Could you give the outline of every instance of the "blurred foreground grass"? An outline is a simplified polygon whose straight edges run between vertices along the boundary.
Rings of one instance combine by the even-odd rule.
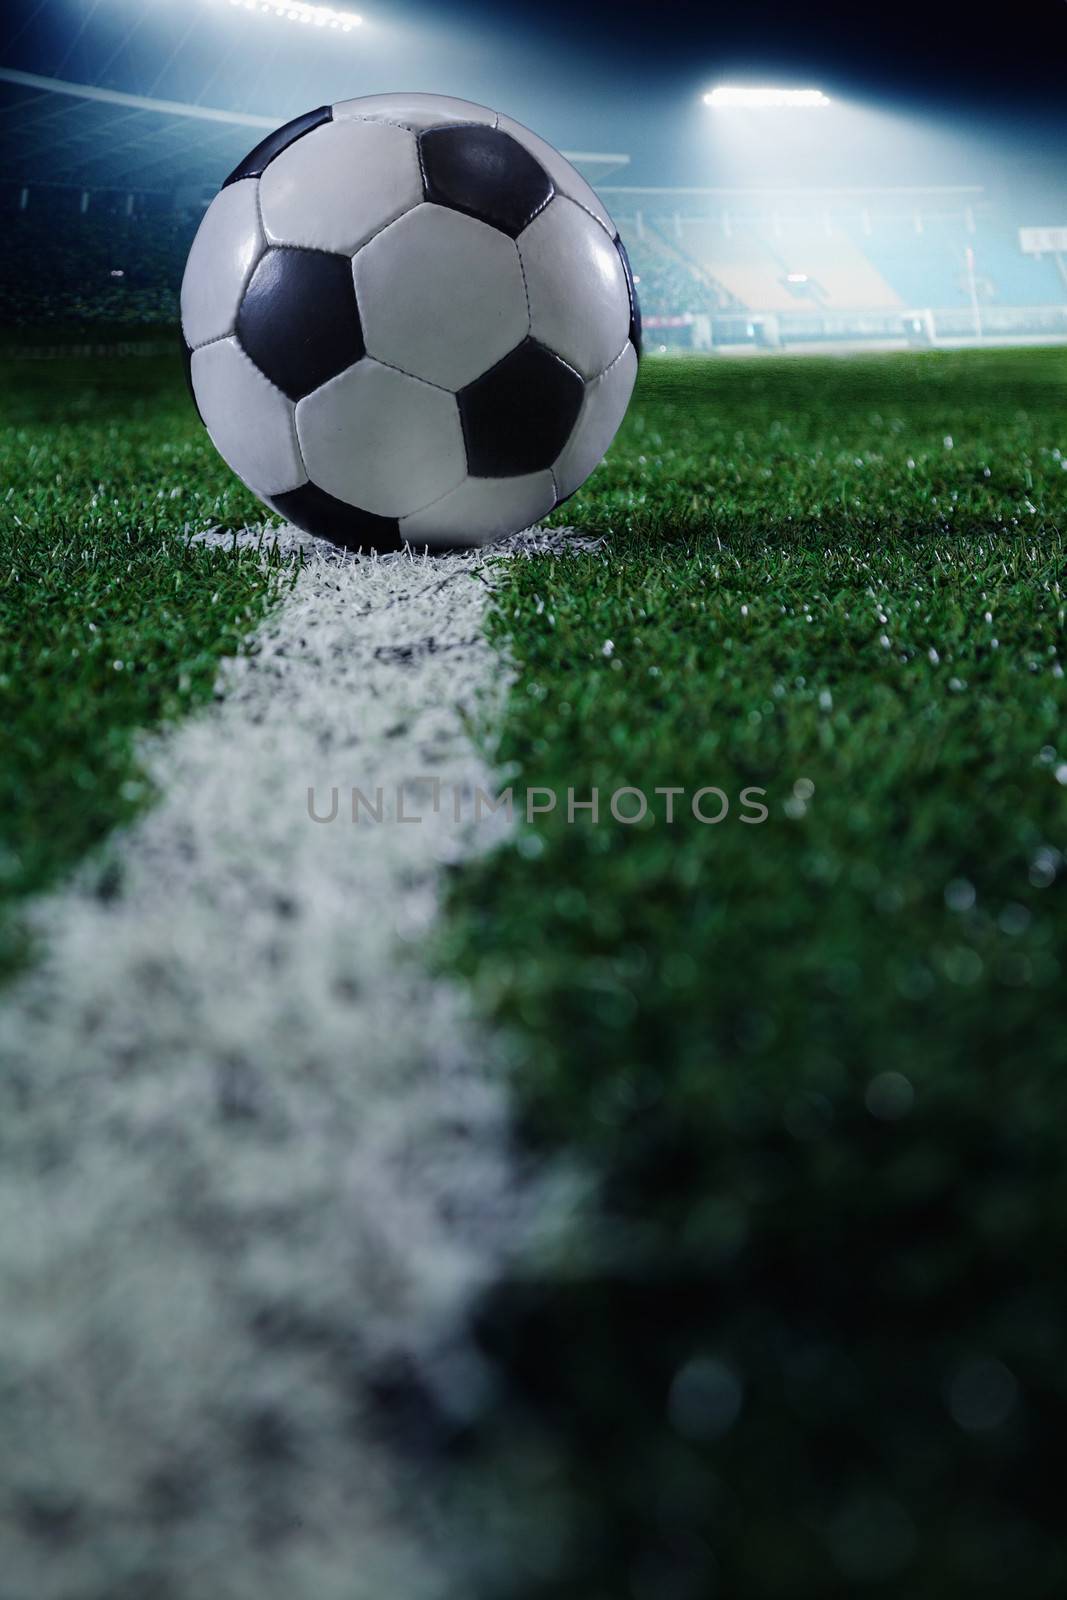
[[[516,1040],[515,1084],[531,1142],[586,1163],[598,1187],[593,1215],[547,1256],[523,1263],[483,1310],[482,1338],[512,1382],[477,1430],[516,1504],[527,1505],[543,1537],[515,1586],[524,1594],[582,1600],[857,1596],[1062,1595],[1067,1583],[1056,1460],[1067,1424],[1067,1292],[1060,1245],[1067,1227],[1067,760],[1064,599],[1067,510],[1067,357],[1047,351],[826,361],[676,362],[648,366],[609,463],[556,520],[611,534],[602,555],[502,563],[489,628],[518,669],[504,724],[485,735],[514,787],[546,786],[559,802],[502,849],[457,871],[446,957]],[[611,819],[609,796],[627,785],[647,797],[649,815],[631,826]],[[695,821],[690,798],[711,785],[730,803],[721,822]],[[565,816],[568,788],[583,802],[598,788],[602,817]],[[764,822],[740,802],[745,789],[763,790]],[[671,825],[657,787],[680,789]]]
[[[263,519],[261,508],[216,456],[186,394],[177,355],[172,358],[57,360],[7,359],[0,366],[0,462],[5,486],[0,519],[0,976],[12,969],[25,953],[13,910],[21,897],[44,887],[143,803],[147,793],[134,752],[136,731],[178,715],[210,695],[219,658],[238,649],[270,601],[281,571],[252,552],[190,546],[188,534],[210,526],[240,527]]]

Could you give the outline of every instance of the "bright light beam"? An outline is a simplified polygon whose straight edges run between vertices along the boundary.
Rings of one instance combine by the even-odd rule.
[[[328,6],[306,3],[306,0],[283,0],[280,4],[272,0],[230,0],[230,4],[236,8],[274,16],[278,18],[319,28],[339,29],[347,33],[361,25],[363,20],[360,15],[350,12],[336,10]]]
[[[828,96],[818,89],[798,89],[766,87],[719,86],[703,95],[703,103],[716,108],[729,107],[764,108],[796,107],[806,108],[827,106],[831,103]]]

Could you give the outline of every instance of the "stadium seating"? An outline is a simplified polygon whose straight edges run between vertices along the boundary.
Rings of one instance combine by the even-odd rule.
[[[941,313],[937,327],[953,337],[972,331],[973,304],[966,251],[973,249],[975,286],[988,331],[1010,333],[1016,324],[1033,332],[1059,332],[1067,302],[1064,268],[1054,258],[1023,255],[1014,224],[990,206],[976,212],[927,210],[913,211],[853,207],[780,216],[747,202],[749,211],[724,214],[720,204],[700,208],[687,197],[688,215],[663,206],[618,215],[648,318],[711,317],[715,323],[714,342],[732,341],[751,314],[776,316],[792,338],[898,336],[900,313],[920,310]],[[0,266],[0,317],[10,326],[173,324],[184,261],[199,217],[197,209],[131,216],[95,209],[84,215],[57,200],[6,211],[6,247]],[[1051,321],[1038,313],[1058,307]]]
[[[177,296],[184,264],[196,225],[196,218],[179,214],[137,218],[108,216],[62,216],[45,209],[9,214],[5,220],[5,248],[0,266],[0,318],[5,326],[125,324],[129,325],[176,324]]]
[[[985,219],[979,221],[973,241],[976,277],[991,283],[993,304],[1017,306],[1063,304],[1067,297],[1067,282],[1051,256],[1037,257],[1023,255],[1020,251],[1016,231]]]
[[[770,310],[797,304],[782,282],[785,270],[766,247],[759,235],[747,228],[726,232],[721,221],[686,219],[680,223],[681,240],[688,254],[721,282],[740,305]]]
[[[655,210],[642,216],[640,241],[632,244],[642,260],[650,307],[657,312],[740,311],[782,314],[865,312],[890,313],[905,309],[968,309],[973,304],[967,249],[973,249],[975,287],[980,305],[994,308],[1063,306],[1067,301],[1067,280],[1054,258],[1023,256],[1015,227],[990,209],[977,215],[963,208],[953,212],[862,209],[858,203],[850,209],[788,216],[754,210],[749,201],[747,213],[727,213],[717,206],[700,215]],[[631,223],[623,222],[628,243],[634,237]]]
[[[1016,231],[996,217],[978,217],[971,231],[960,217],[920,214],[918,230],[914,218],[873,219],[870,236],[861,241],[868,254],[911,306],[955,307],[971,304],[971,288],[966,252],[973,249],[975,287],[980,304],[1021,307],[1060,304],[1067,300],[1067,287],[1051,257],[1037,258],[1021,254]]]
[[[766,218],[732,221],[728,228],[723,221],[682,220],[681,234],[686,250],[744,306],[765,311],[794,311],[817,305],[832,309],[862,309],[899,305],[900,297],[851,238],[839,228],[828,229],[818,218]]]
[[[884,277],[895,285],[901,299],[909,307],[952,306],[963,303],[966,293],[965,249],[967,241],[961,219],[955,227],[958,238],[947,236],[934,218],[924,219],[923,233],[917,233],[912,217],[876,217],[868,221],[869,232],[861,234],[859,216],[853,222],[853,237],[858,247],[862,247]]]
[[[638,285],[642,309],[646,316],[667,316],[691,313],[713,313],[731,306],[730,298],[693,264],[686,261],[678,252],[670,250],[656,234],[643,227],[640,233],[633,219],[622,218],[619,223]]]

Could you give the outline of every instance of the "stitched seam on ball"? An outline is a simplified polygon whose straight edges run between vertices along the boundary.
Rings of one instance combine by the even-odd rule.
[[[298,249],[333,255],[339,254],[343,255],[348,252],[335,250],[325,246],[308,246],[292,244],[275,244],[268,238],[262,214],[258,180],[256,198],[258,220],[266,249]],[[412,205],[406,206],[400,213],[390,218],[359,244],[353,252],[349,253],[349,258],[353,263],[357,255],[374,239],[388,228],[425,201],[421,200]],[[352,120],[370,120],[361,118]],[[247,286],[247,278],[243,287]]]
[[[418,130],[410,124],[406,124],[392,119],[371,115],[361,114],[354,116],[347,116],[336,120],[342,122],[353,122],[358,121],[367,125],[389,126],[413,133],[417,138]]]
[[[423,157],[421,133],[416,135],[416,147],[423,197],[423,201],[429,201],[429,185]]]
[[[628,332],[622,347],[618,355],[601,370],[601,372],[590,382],[598,382],[610,372],[626,354],[628,346],[632,347]]]
[[[277,386],[256,364],[245,350],[236,335],[228,334],[191,349],[191,354],[215,344],[222,343],[232,338],[239,357],[250,366],[258,378],[267,383],[282,400],[286,407],[289,425],[299,464],[304,474],[304,483],[311,482],[310,474],[302,452],[302,448],[296,425],[296,403]],[[239,474],[235,474],[259,497],[268,491],[258,491]],[[282,491],[270,491],[271,494],[291,492],[283,489]],[[301,483],[294,488],[303,487]]]
[[[471,465],[471,440],[468,433],[467,420],[464,409],[457,394],[456,399],[456,405],[459,418],[464,450],[464,456],[468,476],[474,476]]]
[[[194,345],[187,345],[191,355],[212,345],[223,342],[228,339],[236,337],[235,325],[228,332],[218,335]]]
[[[395,362],[388,361],[376,355],[369,348],[366,352],[366,357],[376,364],[394,371],[426,386],[446,394],[455,399],[458,392],[441,384],[435,383],[398,366]]]
[[[532,312],[528,284],[521,250],[516,239],[514,243],[519,262],[523,285],[527,314],[527,332],[525,337],[532,337]]]
[[[570,195],[564,195],[563,197],[569,199],[601,227],[603,231],[608,232],[608,229],[602,218],[581,201]]]
[[[425,505],[407,514],[402,518],[398,519],[401,525],[412,516],[421,515],[425,512],[431,510],[442,501],[462,487],[465,482],[474,475],[467,471],[460,483],[444,491]]]
[[[358,121],[366,124],[396,127],[411,132],[418,138],[420,134],[441,128],[462,126],[479,127],[488,127],[497,132],[501,113],[493,112],[494,121],[490,124],[478,121],[464,120],[458,121],[447,118],[439,122],[432,123],[427,127],[418,127],[388,118],[366,114],[352,115],[332,120],[347,121]]]
[[[237,337],[236,321],[238,313],[236,311],[227,331],[197,344],[188,344],[189,354],[230,337]],[[257,177],[247,180],[255,183],[255,201],[257,225],[263,246],[269,248],[261,210],[259,181]],[[244,273],[239,289],[238,298],[238,310],[253,273],[264,252],[260,251]],[[184,326],[181,333],[184,339]]]
[[[523,225],[523,231],[531,225],[547,208],[556,197],[558,193],[554,181],[549,176],[549,180],[551,187],[551,191],[546,199],[542,201],[536,209]]]
[[[285,397],[288,403],[291,427],[299,463],[304,475],[304,482],[308,484],[312,483],[311,473],[303,453],[302,444],[297,425],[296,413],[298,402],[292,401]],[[299,483],[296,488],[303,487]]]
[[[365,248],[391,226],[416,209],[422,204],[426,203],[424,199],[415,202],[415,204],[407,207],[401,212],[384,223],[358,245],[354,252],[349,255],[354,266],[356,259]],[[330,253],[346,253],[344,252],[326,252]],[[356,294],[358,305],[358,288]]]
[[[266,383],[283,399],[287,406],[292,407],[293,424],[295,429],[295,407],[297,403],[259,367],[242,344],[239,335],[235,330],[232,334],[223,337],[233,339],[238,354],[248,363],[259,378]],[[214,343],[223,341],[211,341]]]
[[[605,232],[614,245],[614,237],[610,232],[607,226],[599,216],[580,200],[560,188],[556,188],[556,193],[559,198],[575,206],[597,224],[601,231]]]
[[[310,481],[310,475],[302,453],[302,449],[296,425],[296,402],[273,382],[258,366],[241,344],[238,337],[235,341],[238,354],[252,368],[256,375],[269,385],[281,398],[286,408],[291,432],[299,463],[305,475],[305,481]],[[281,493],[290,491],[275,491]]]
[[[584,391],[587,381],[579,370],[557,351],[552,349],[540,340],[534,339],[534,343],[556,360],[576,377],[582,385]]]
[[[452,488],[433,498],[424,505],[417,506],[404,516],[411,516],[420,515],[431,508],[453,491],[461,487],[467,478],[471,476],[465,459],[464,463],[465,471],[459,480]],[[397,518],[398,525],[403,519]],[[460,419],[461,427],[462,434],[462,419]]]
[[[257,221],[264,246],[269,248],[270,242],[267,235],[262,209],[260,181],[258,177],[253,180],[255,184],[255,205]]]

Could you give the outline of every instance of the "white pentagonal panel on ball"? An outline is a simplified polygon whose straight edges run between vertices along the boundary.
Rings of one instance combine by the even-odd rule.
[[[625,414],[637,375],[638,359],[632,344],[628,340],[622,354],[601,376],[587,385],[581,410],[571,436],[554,466],[558,494],[562,499],[574,492],[598,465],[609,447]]]
[[[366,96],[337,103],[332,108],[334,120],[361,118],[398,123],[412,129],[420,130],[449,122],[479,123],[494,126],[498,115],[489,108],[457,98],[423,93]]]
[[[264,245],[256,201],[257,179],[246,179],[220,190],[206,211],[192,244],[181,287],[180,306],[182,329],[187,344],[192,348],[233,333],[241,296]]]
[[[422,204],[382,231],[354,257],[355,289],[367,351],[375,358],[432,383],[456,391],[491,368],[527,336],[529,321],[522,271],[514,242],[501,232],[465,214],[432,204]]]
[[[421,509],[458,485],[467,470],[457,403],[451,394],[366,358],[301,400],[296,407],[296,424],[305,466],[312,481],[332,496],[381,516],[400,517]]]
[[[549,512],[555,503],[556,488],[552,473],[545,471],[509,478],[466,478],[456,489],[424,509],[400,520],[400,532],[409,542],[434,546],[480,543],[531,525]]]
[[[379,230],[422,200],[422,183],[415,135],[407,129],[378,122],[352,120],[326,123],[294,142],[269,164],[259,182],[263,227],[270,242],[352,254]]]
[[[557,193],[573,200],[596,218],[613,238],[615,231],[610,215],[590,185],[564,156],[549,143],[527,128],[502,114],[497,123],[499,130],[509,134],[525,147],[541,164],[552,179]]]
[[[586,378],[597,377],[618,356],[628,336],[630,309],[628,289],[619,253],[604,229],[574,202],[557,196],[517,239],[529,299],[531,336],[567,361]]]
[[[194,351],[191,360],[191,378],[199,410],[215,446],[235,473],[259,495],[282,494],[307,481],[297,442],[292,403],[256,368],[234,337],[211,343]]]

